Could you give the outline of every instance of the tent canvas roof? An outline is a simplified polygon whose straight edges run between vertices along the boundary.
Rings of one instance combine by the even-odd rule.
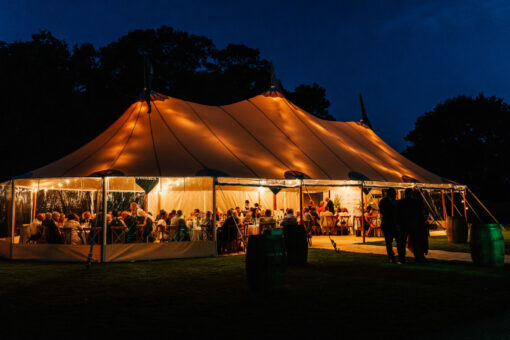
[[[349,180],[361,178],[374,181],[399,182],[414,180],[425,183],[444,183],[440,177],[416,165],[391,148],[372,131],[356,122],[325,121],[313,116],[282,97],[258,96],[225,106],[207,106],[161,95],[155,94],[151,103],[152,111],[149,115],[147,105],[142,99],[133,103],[120,118],[106,130],[83,147],[56,161],[32,172],[32,178],[88,176],[101,172],[114,175],[137,176],[226,176],[246,178],[284,178],[287,171],[299,171],[315,179]]]

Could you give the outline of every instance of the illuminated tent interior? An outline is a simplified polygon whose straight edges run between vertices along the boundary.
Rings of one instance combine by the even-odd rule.
[[[226,106],[208,106],[152,93],[150,109],[144,100],[136,101],[106,130],[83,147],[52,163],[0,185],[0,256],[16,259],[86,260],[90,245],[28,245],[20,240],[22,227],[31,223],[37,214],[54,211],[105,213],[114,208],[126,209],[130,201],[136,201],[155,217],[160,210],[180,209],[187,215],[197,208],[203,211],[225,210],[243,205],[245,200],[259,203],[262,207],[276,210],[290,208],[300,211],[304,201],[318,201],[328,197],[337,201],[354,215],[360,215],[367,204],[376,205],[383,189],[390,187],[402,188],[419,186],[424,189],[463,193],[466,187],[449,182],[411,162],[390,147],[369,128],[358,122],[325,121],[310,115],[276,92],[276,95],[264,94]],[[194,256],[214,256],[216,252],[215,241],[173,242],[154,244],[107,244],[103,237],[102,244],[94,248],[93,259],[97,261],[119,261]],[[137,183],[137,179],[153,180],[155,184],[147,193]]]

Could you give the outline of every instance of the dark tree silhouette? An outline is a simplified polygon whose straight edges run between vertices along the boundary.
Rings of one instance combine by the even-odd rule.
[[[98,135],[124,112],[127,107],[141,95],[144,82],[143,75],[144,55],[148,55],[155,72],[151,89],[171,96],[204,104],[219,105],[231,103],[257,95],[268,89],[270,84],[270,62],[261,58],[258,50],[241,45],[229,45],[219,50],[210,39],[163,26],[157,29],[136,30],[97,50],[92,44],[77,45],[69,48],[65,41],[57,39],[47,30],[32,35],[32,40],[12,43],[0,42],[0,99],[3,106],[0,112],[0,147],[3,151],[0,180],[4,180],[47,164],[80,147]],[[325,89],[315,85],[298,87],[295,92],[289,94],[296,103],[313,114],[323,115],[329,103],[325,98]]]
[[[415,122],[415,127],[404,139],[410,143],[403,154],[410,159],[436,173],[444,177],[467,185],[487,201],[508,201],[507,193],[510,188],[510,108],[501,98],[489,97],[480,94],[474,97],[462,95],[449,99],[435,107],[433,111],[427,112]]]
[[[314,82],[312,86],[308,85],[301,85],[297,86],[293,92],[286,93],[287,98],[293,102],[304,110],[320,118],[328,120],[335,120],[333,116],[330,115],[327,109],[330,106],[330,102],[326,99],[326,90]]]

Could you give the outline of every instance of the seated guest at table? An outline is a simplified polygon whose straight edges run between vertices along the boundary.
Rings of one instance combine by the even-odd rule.
[[[205,218],[201,226],[206,228],[207,238],[208,240],[212,240],[213,238],[213,232],[214,222],[212,216],[212,212],[207,210]]]
[[[158,238],[161,242],[168,239],[168,234],[166,231],[167,223],[166,219],[168,218],[168,214],[165,210],[161,210],[159,215],[159,218],[156,223],[156,230],[158,234]]]
[[[52,218],[55,223],[57,226],[58,228],[60,225],[59,226],[60,222],[60,213],[55,211],[52,214]]]
[[[124,231],[125,232],[128,228],[126,224],[121,217],[120,212],[116,209],[112,211],[112,218],[110,222],[108,223],[107,228],[107,243],[109,244],[113,243],[111,232],[111,227],[123,227]],[[130,214],[126,212],[126,217]]]
[[[220,253],[227,252],[234,252],[238,251],[238,232],[237,227],[238,221],[233,215],[232,210],[229,209],[227,212],[227,217],[221,227],[220,233],[218,236],[218,245]]]
[[[303,223],[308,222],[306,223],[311,223],[312,219],[310,212],[310,210],[309,209],[305,207],[303,211]]]
[[[319,235],[322,234],[320,223],[320,217],[318,213],[317,212],[315,207],[312,207],[311,211],[309,213],[311,217],[312,225],[315,235]]]
[[[63,243],[62,237],[59,230],[57,225],[54,220],[51,213],[47,213],[43,222],[42,220],[42,225],[44,228],[43,234],[45,235],[45,238],[48,244],[59,244]]]
[[[137,221],[139,225],[143,225],[143,233],[142,237],[144,242],[153,242],[154,240],[152,233],[153,231],[153,217],[142,209],[138,209],[137,212]]]
[[[67,219],[65,214],[61,213],[58,215],[60,215],[58,220],[58,224],[59,228],[62,228],[64,225]]]
[[[182,216],[178,216],[177,212],[176,211],[174,215],[171,219],[170,222],[170,226],[173,226],[174,227],[178,225],[178,221],[180,218],[184,218]]]
[[[132,216],[130,211],[124,211],[122,214],[123,220],[127,228],[127,230],[125,234],[125,243],[132,243],[136,241],[137,231],[137,227],[138,223],[135,217]]]
[[[274,223],[276,222],[274,218],[273,219],[271,211],[270,209],[266,209],[264,214],[265,215],[260,218],[260,223]]]
[[[90,212],[88,211],[86,211],[82,213],[81,220],[81,224],[87,224],[91,225],[92,223],[92,217]]]
[[[174,236],[174,241],[190,241],[190,237],[188,228],[182,212],[181,210],[177,210],[176,216],[177,220],[177,230]]]
[[[290,209],[287,209],[286,214],[283,219],[281,223],[282,226],[286,226],[297,225],[298,223],[296,215],[294,215],[294,211],[292,208],[288,208]]]
[[[251,210],[251,207],[248,199],[247,201],[246,199],[245,204],[243,209],[243,213],[245,213]]]
[[[74,245],[79,245],[84,243],[82,238],[80,236],[83,230],[79,222],[79,217],[73,213],[69,213],[67,216],[67,220],[64,225],[63,227],[66,229],[70,229],[70,232],[66,233],[65,235],[71,239],[66,239],[66,243],[68,243]]]
[[[35,219],[31,222],[30,227],[30,237],[29,242],[32,243],[36,243],[41,239],[43,230],[42,221],[44,221],[44,215],[39,213],[40,214],[37,214]]]
[[[130,204],[129,209],[132,216],[136,218],[137,216],[137,211],[139,208],[137,202],[133,201]]]
[[[235,214],[236,212],[237,216],[242,217],[240,216],[244,215],[240,208],[241,207],[236,207],[235,210]]]
[[[172,218],[174,218],[176,214],[176,210],[171,210],[169,214],[168,213],[167,221],[167,225],[170,225],[171,223]]]

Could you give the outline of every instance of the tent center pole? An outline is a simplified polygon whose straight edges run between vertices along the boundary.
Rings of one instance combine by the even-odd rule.
[[[303,221],[304,218],[303,213],[303,181],[304,180],[300,179],[299,194],[300,200],[299,200],[300,218],[300,222],[301,224],[305,223]]]
[[[102,207],[103,223],[102,228],[103,226],[102,235],[101,260],[102,263],[106,262],[107,234],[107,192],[106,187],[108,179],[109,178],[103,177],[102,186]]]
[[[365,217],[364,216],[364,194],[363,190],[364,188],[364,184],[363,180],[360,189],[361,187],[361,229],[362,233],[363,243],[365,243],[365,236],[364,221]]]

